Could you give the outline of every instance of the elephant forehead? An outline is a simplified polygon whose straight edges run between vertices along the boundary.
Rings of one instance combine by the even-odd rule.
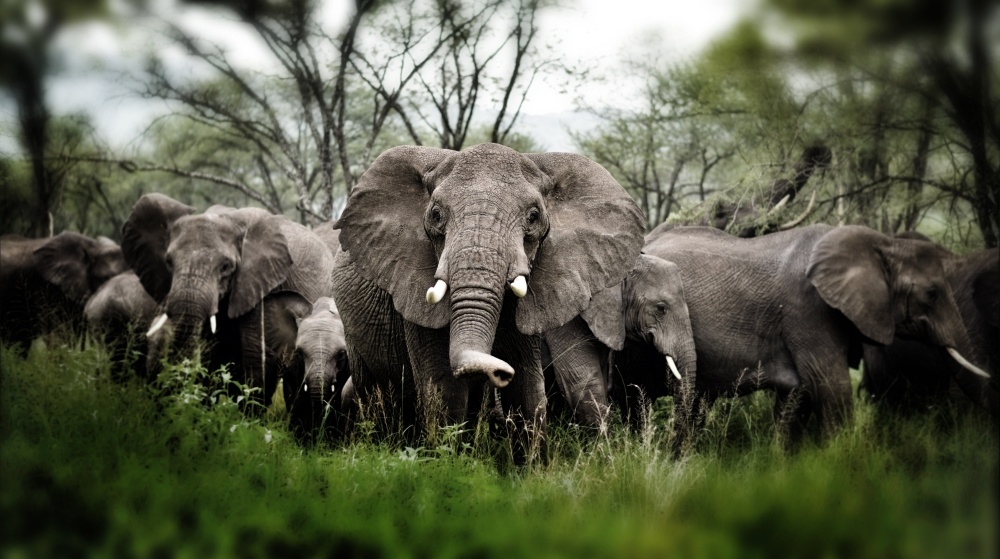
[[[440,166],[437,174],[438,186],[443,187],[459,188],[463,186],[482,189],[487,188],[520,187],[525,189],[529,185],[524,175],[525,160],[521,154],[509,148],[495,144],[482,144],[454,154],[448,162]]]
[[[204,215],[186,216],[179,219],[171,227],[171,238],[180,239],[207,241],[213,238],[228,240],[235,239],[239,233],[239,228],[232,221],[213,214],[202,214]]]
[[[343,327],[341,321],[312,319],[305,319],[300,323],[296,345],[300,347],[319,348],[319,347],[340,348],[346,347]]]

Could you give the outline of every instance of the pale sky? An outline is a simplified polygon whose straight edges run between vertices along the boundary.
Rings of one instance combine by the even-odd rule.
[[[542,40],[553,44],[570,59],[580,61],[588,67],[605,73],[623,56],[651,40],[660,45],[666,56],[690,57],[731,27],[750,10],[753,0],[564,0],[569,9],[548,10],[541,16]],[[139,72],[142,52],[155,34],[148,31],[95,23],[78,26],[60,37],[58,48],[66,55],[66,64],[48,84],[50,104],[56,115],[80,110],[92,114],[99,133],[115,147],[127,145],[139,136],[155,115],[166,111],[162,103],[136,99],[118,79],[119,74]],[[565,150],[571,148],[565,127],[591,126],[594,120],[566,118],[565,114],[572,110],[576,91],[563,94],[543,83],[535,82],[529,95],[522,124],[527,132],[541,139],[548,149]],[[204,10],[187,8],[180,21],[184,29],[216,38],[222,37],[236,46],[237,62],[252,64],[270,56],[249,31],[237,23],[206,16]],[[342,17],[348,0],[328,0],[323,7],[325,20],[333,22]],[[176,15],[175,0],[159,0],[154,3],[159,13]],[[14,116],[4,103],[0,134],[7,135]],[[184,64],[180,50],[161,49],[161,53]],[[588,88],[588,93],[599,99],[621,91],[604,92]],[[6,149],[8,141],[0,141],[0,149]]]

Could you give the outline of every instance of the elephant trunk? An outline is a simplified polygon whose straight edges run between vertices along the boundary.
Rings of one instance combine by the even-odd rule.
[[[177,348],[188,348],[192,342],[200,337],[206,322],[214,323],[214,318],[217,311],[217,302],[215,298],[199,289],[187,287],[181,285],[171,291],[166,300],[165,305],[166,314],[170,319],[174,327],[174,341],[173,345]]]
[[[323,405],[328,401],[331,395],[326,386],[324,372],[322,364],[326,360],[318,360],[317,362],[308,364],[306,368],[305,381],[305,385],[309,393],[309,398],[315,410],[322,410]]]
[[[512,380],[515,371],[509,364],[491,355],[506,286],[505,277],[496,271],[506,272],[508,268],[506,261],[496,250],[474,245],[455,252],[461,256],[453,260],[449,286],[451,290],[450,363],[455,377],[470,374],[485,374],[496,387],[504,387]]]

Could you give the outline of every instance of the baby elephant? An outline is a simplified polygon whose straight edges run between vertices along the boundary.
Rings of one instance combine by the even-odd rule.
[[[283,356],[283,393],[286,407],[289,412],[291,430],[302,442],[312,442],[335,431],[339,410],[339,395],[349,374],[344,328],[334,300],[328,297],[321,297],[311,304],[299,295],[292,293],[283,293],[265,300],[265,306],[274,327],[269,335],[290,336],[294,333],[294,353]]]

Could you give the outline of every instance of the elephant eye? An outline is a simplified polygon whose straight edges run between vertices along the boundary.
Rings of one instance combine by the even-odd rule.
[[[165,265],[168,271],[173,271],[173,259],[171,255],[167,255],[165,258]]]
[[[439,207],[435,205],[431,210],[430,216],[432,221],[436,224],[440,224],[442,220],[442,213]]]
[[[665,314],[667,310],[667,307],[666,303],[661,301],[657,303],[656,307],[656,311],[657,315],[661,316]]]
[[[540,217],[540,213],[537,207],[532,207],[528,212],[526,216],[526,221],[528,225],[533,225],[537,223]]]
[[[228,259],[224,259],[220,265],[220,271],[223,275],[227,275],[233,271],[234,266],[232,261]]]
[[[927,301],[930,303],[936,302],[939,296],[939,291],[935,288],[929,288],[926,294]]]

